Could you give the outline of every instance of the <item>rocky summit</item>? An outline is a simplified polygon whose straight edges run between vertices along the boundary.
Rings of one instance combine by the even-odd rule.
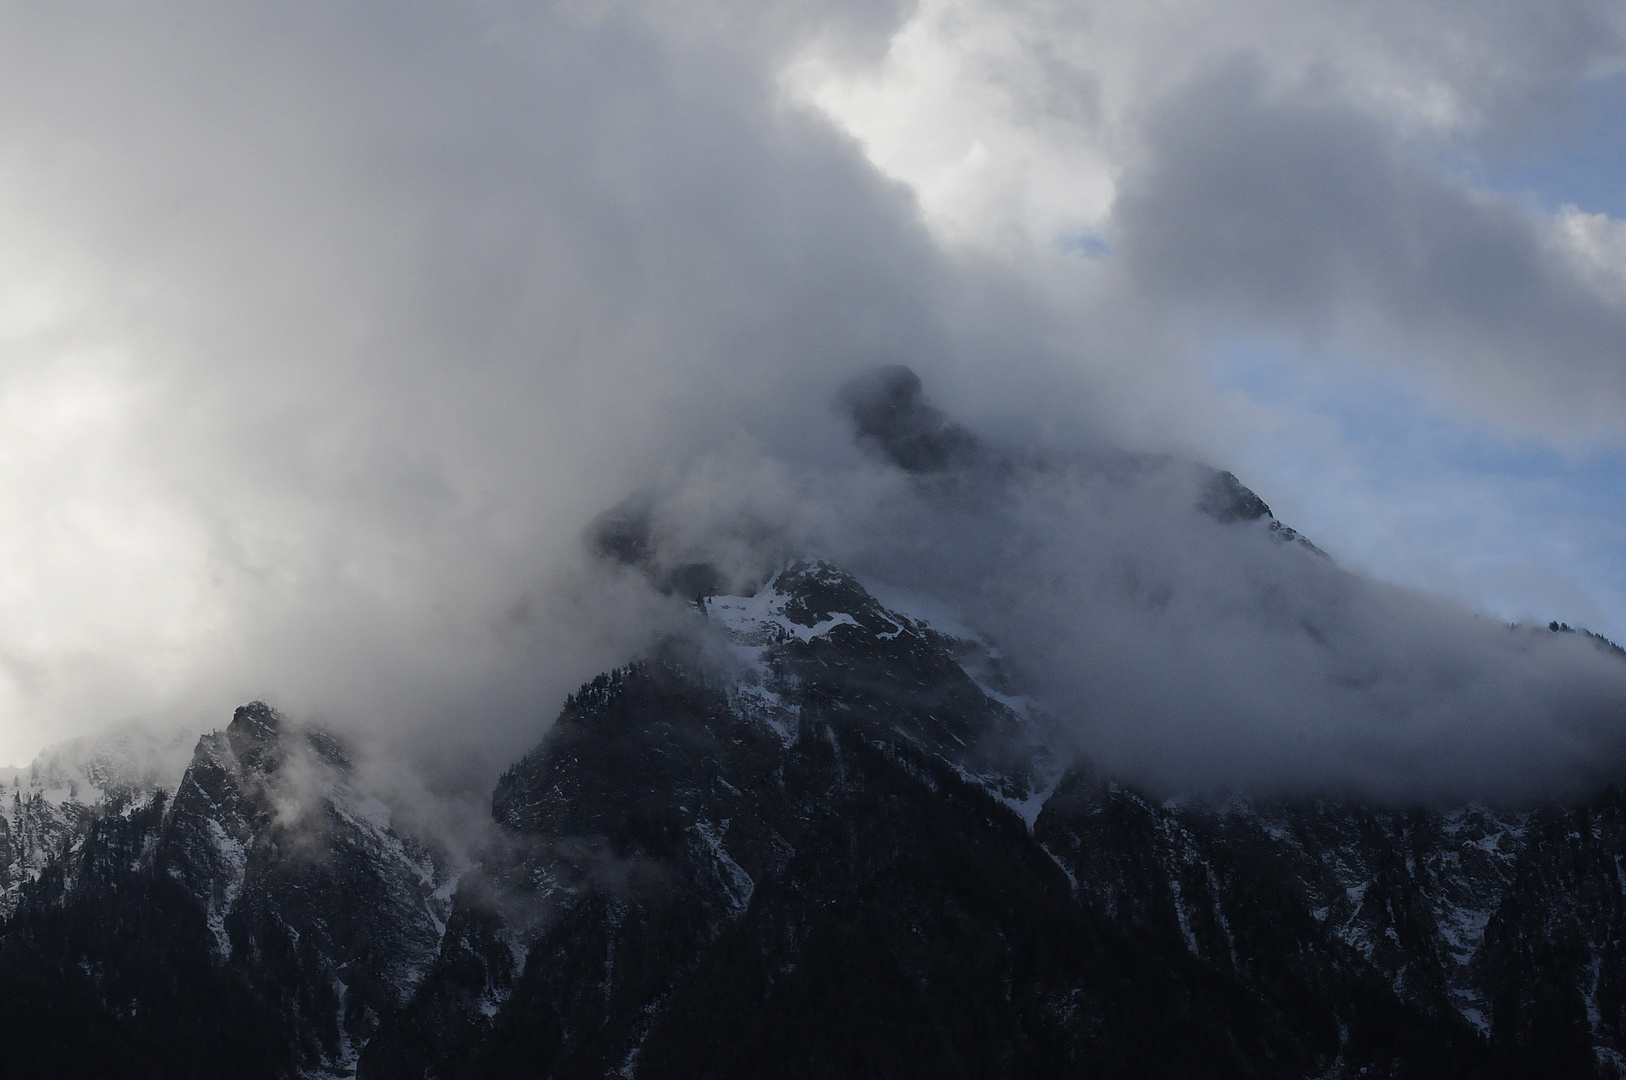
[[[6,1076],[481,1078],[516,1077],[1247,1077],[1619,1077],[1626,1062],[1626,798],[1612,788],[1570,805],[1394,808],[1347,800],[1160,801],[1055,750],[1045,713],[1007,685],[998,653],[961,626],[865,585],[830,562],[790,559],[749,595],[700,594],[693,633],[585,684],[491,794],[492,837],[469,866],[396,829],[389,807],[360,791],[347,747],[255,701],[198,743],[180,778],[117,763],[119,748],[92,747],[11,776],[0,820],[0,1020]],[[1215,487],[1236,519],[1269,515],[1233,478]]]

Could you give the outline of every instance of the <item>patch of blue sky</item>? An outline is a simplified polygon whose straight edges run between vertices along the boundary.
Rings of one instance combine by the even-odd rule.
[[[1307,534],[1346,565],[1397,583],[1452,595],[1487,613],[1509,621],[1558,620],[1595,629],[1619,640],[1626,637],[1626,452],[1605,449],[1577,456],[1527,438],[1508,435],[1479,420],[1445,411],[1398,371],[1378,371],[1327,355],[1306,357],[1277,342],[1232,342],[1213,353],[1209,371],[1239,424],[1230,465],[1271,504],[1278,517]]]
[[[1548,113],[1535,120],[1518,137],[1472,146],[1450,163],[1475,186],[1534,201],[1550,213],[1568,205],[1617,218],[1626,218],[1626,74],[1616,74],[1584,81],[1565,108]]]
[[[1101,236],[1091,231],[1079,231],[1062,233],[1055,238],[1054,243],[1057,250],[1063,253],[1086,258],[1104,258],[1111,255],[1111,248]]]

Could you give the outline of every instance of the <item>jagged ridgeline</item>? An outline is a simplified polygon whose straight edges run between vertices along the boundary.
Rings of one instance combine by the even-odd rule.
[[[349,791],[350,762],[337,740],[317,730],[293,730],[269,707],[256,701],[239,709],[225,730],[201,738],[178,786],[89,793],[88,804],[66,799],[53,810],[50,790],[15,788],[0,833],[7,917],[0,929],[0,1019],[9,1076],[283,1076],[348,1068],[381,1021],[402,1006],[437,953],[450,893],[425,851],[390,829],[388,809]],[[54,817],[66,823],[51,831],[39,826]],[[43,851],[29,837],[45,837]]]
[[[636,504],[605,516],[591,540],[603,556],[689,603],[690,631],[582,687],[491,793],[491,839],[473,861],[449,859],[398,829],[387,806],[366,795],[343,742],[252,702],[198,743],[183,773],[130,765],[141,749],[83,746],[10,778],[0,819],[0,1060],[14,1077],[728,1078],[1615,1077],[1626,1062],[1626,800],[1612,787],[1568,804],[1393,808],[1350,799],[1161,801],[1063,752],[1045,710],[1011,685],[999,652],[922,598],[869,585],[827,560],[792,557],[729,565],[663,552]],[[992,452],[925,404],[913,375],[893,368],[848,391],[859,434],[924,483],[945,483]],[[1226,528],[1272,528],[1268,507],[1229,474],[1207,474],[1199,509]]]

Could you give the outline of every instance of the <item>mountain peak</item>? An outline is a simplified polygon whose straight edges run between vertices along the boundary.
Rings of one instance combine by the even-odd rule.
[[[1201,511],[1222,524],[1238,521],[1252,521],[1273,516],[1269,506],[1254,492],[1243,484],[1234,474],[1228,471],[1213,471],[1203,486],[1198,506]]]
[[[840,400],[852,417],[860,441],[877,447],[904,471],[917,474],[939,472],[971,462],[981,447],[975,435],[958,424],[948,421],[943,413],[927,400],[919,375],[903,364],[879,367],[850,380],[840,392]]]
[[[280,739],[284,718],[273,708],[262,701],[254,700],[236,709],[232,720],[225,731],[233,753],[243,766],[263,772],[274,772],[280,762]]]

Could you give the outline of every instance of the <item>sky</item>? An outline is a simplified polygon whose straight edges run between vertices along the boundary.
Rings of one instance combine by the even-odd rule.
[[[484,769],[527,748],[574,685],[635,652],[673,613],[657,598],[593,565],[580,539],[595,516],[639,490],[682,491],[698,521],[741,499],[788,522],[809,494],[870,483],[851,506],[893,506],[834,400],[846,379],[879,363],[909,364],[945,411],[993,441],[1083,455],[1103,443],[1229,468],[1342,567],[1490,623],[1566,621],[1626,639],[1626,38],[1620,7],[1605,2],[1006,2],[532,3],[457,3],[0,5],[0,599],[0,765],[113,722],[213,728],[249,697]],[[847,519],[803,532],[884,564]]]

